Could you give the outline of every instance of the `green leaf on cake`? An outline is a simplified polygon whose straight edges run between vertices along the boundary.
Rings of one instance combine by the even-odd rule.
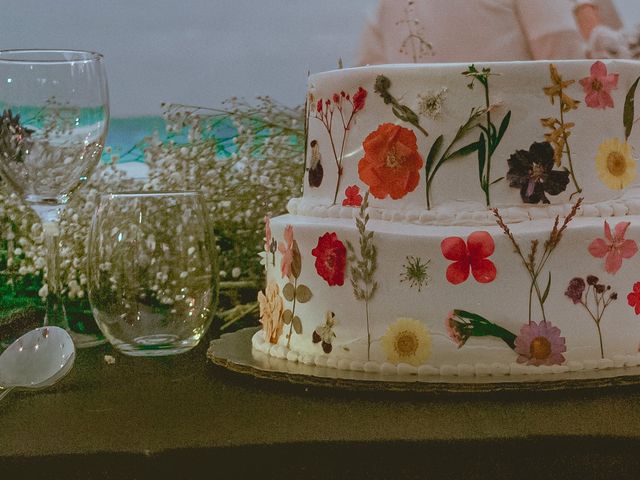
[[[293,246],[292,250],[293,252],[293,256],[291,266],[291,271],[293,276],[297,279],[301,273],[302,263],[300,251],[296,240],[293,240]]]
[[[444,139],[443,135],[439,135],[436,139],[429,151],[428,155],[426,160],[425,167],[426,172],[430,172],[436,156],[437,156],[441,148]]]
[[[292,320],[293,328],[295,332],[299,335],[302,334],[303,329],[302,327],[302,323],[300,317],[296,316],[294,316]]]
[[[291,310],[287,309],[282,314],[282,319],[285,324],[288,325],[291,323],[293,317],[293,313]]]
[[[547,285],[541,299],[541,303],[543,303],[544,304],[549,294],[551,285],[551,272],[549,272]]]
[[[295,297],[298,303],[305,303],[309,301],[312,297],[312,293],[310,289],[305,285],[298,285],[298,286],[295,291]]]
[[[461,148],[453,152],[449,155],[449,159],[451,159],[457,157],[463,157],[470,154],[474,152],[478,149],[479,146],[477,142],[474,142]]]
[[[497,135],[494,142],[492,142],[490,152],[493,153],[499,144],[507,129],[509,125],[511,117],[511,112],[509,110],[501,122]]]
[[[478,147],[477,149],[478,155],[478,159],[479,179],[482,186],[484,187],[485,180],[484,177],[484,173],[486,158],[486,140],[485,136],[482,132],[477,143]]]
[[[295,288],[293,284],[289,282],[284,286],[283,291],[283,295],[286,300],[290,302],[294,300],[295,290]]]
[[[626,141],[630,137],[634,122],[635,110],[634,104],[635,102],[635,94],[640,78],[639,76],[632,85],[629,90],[626,96],[623,113],[623,122],[625,129],[625,137]]]

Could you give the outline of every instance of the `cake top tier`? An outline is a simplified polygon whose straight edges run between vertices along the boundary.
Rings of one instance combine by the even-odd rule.
[[[555,206],[556,210],[583,196],[586,207],[639,198],[633,149],[640,140],[640,127],[636,128],[633,101],[640,72],[640,62],[620,60],[581,60],[573,61],[504,62],[465,64],[382,65],[323,72],[309,77],[306,170],[303,199],[298,201],[298,208],[338,210],[356,205],[368,189],[372,208],[381,210],[422,212],[422,216],[435,218],[462,212],[487,212],[490,207],[513,207],[527,211]]]

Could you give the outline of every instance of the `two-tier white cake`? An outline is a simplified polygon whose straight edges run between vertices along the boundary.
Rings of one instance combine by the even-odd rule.
[[[375,66],[320,73],[309,77],[306,171],[303,197],[290,200],[287,215],[267,220],[264,256],[267,280],[265,291],[259,294],[262,328],[253,338],[253,349],[292,361],[344,369],[426,375],[488,375],[549,373],[639,365],[640,333],[640,193],[634,149],[640,142],[633,100],[640,72],[639,61],[577,61]]]

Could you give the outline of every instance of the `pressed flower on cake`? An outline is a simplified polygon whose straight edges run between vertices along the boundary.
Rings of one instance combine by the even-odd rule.
[[[596,157],[596,169],[598,176],[603,183],[608,187],[615,190],[619,190],[628,186],[636,178],[636,162],[631,153],[631,148],[629,144],[616,138],[612,138],[604,141],[600,144]]]
[[[570,281],[566,291],[565,290],[565,295],[571,299],[574,304],[578,304],[582,302],[582,296],[584,291],[586,287],[586,283],[582,278],[576,277]]]
[[[538,325],[534,320],[529,324],[523,325],[518,336],[515,340],[515,352],[519,354],[517,362],[535,366],[546,365],[559,365],[565,362],[565,357],[562,355],[566,350],[565,338],[561,336],[561,332],[559,328],[546,321],[541,321]]]
[[[312,339],[313,343],[320,343],[324,353],[329,354],[332,350],[332,342],[336,335],[332,328],[335,326],[335,315],[332,311],[327,311],[325,317],[325,324],[316,327],[312,335]]]
[[[294,249],[293,226],[291,225],[286,225],[284,232],[284,238],[285,244],[281,243],[277,246],[282,256],[281,259],[281,270],[282,278],[292,276],[292,266],[294,254],[293,247]]]
[[[590,76],[579,80],[584,90],[585,96],[585,102],[588,107],[604,109],[608,107],[613,108],[614,104],[613,99],[610,94],[612,90],[617,88],[619,74],[609,74],[606,65],[601,61],[596,61],[591,67],[590,72]]]
[[[618,294],[612,290],[610,285],[599,283],[599,279],[594,275],[588,275],[585,280],[579,277],[575,277],[570,281],[567,289],[564,294],[571,299],[573,303],[582,305],[596,325],[600,348],[601,358],[605,358],[601,322],[607,308],[610,304],[618,299]],[[593,305],[589,305],[593,300]]]
[[[330,99],[318,99],[315,107],[314,118],[318,119],[324,126],[328,135],[337,171],[337,179],[333,201],[335,205],[340,188],[342,176],[344,172],[343,163],[347,138],[357,113],[364,109],[368,92],[360,86],[352,96],[344,91],[333,93]],[[310,181],[314,182],[313,186],[319,186],[322,181],[323,170],[315,169],[313,176],[310,169]],[[333,122],[334,116],[339,119],[342,130],[342,138],[334,136]],[[319,151],[314,151],[312,146],[312,164],[321,167]],[[318,161],[314,163],[314,154]],[[350,104],[350,114],[348,111]]]
[[[635,315],[640,315],[640,282],[636,282],[633,286],[632,290],[627,296],[628,306],[634,307]]]
[[[430,355],[432,342],[430,334],[428,330],[420,321],[409,318],[398,318],[395,323],[389,325],[385,334],[381,340],[383,349],[386,354],[388,361],[392,363],[404,363],[416,366],[423,364]]]
[[[423,165],[423,160],[418,151],[416,135],[412,130],[389,123],[384,123],[366,137],[363,143],[365,155],[358,163],[358,171],[360,179],[368,186],[372,195],[379,199],[383,199],[389,196],[393,199],[400,199],[417,188],[420,178],[420,170]]]
[[[274,282],[270,282],[266,287],[265,294],[261,291],[258,292],[258,299],[260,314],[260,323],[262,324],[265,337],[271,344],[276,344],[283,330],[282,314],[283,308],[283,300],[280,294],[278,284]]]
[[[350,206],[357,207],[361,206],[363,198],[360,193],[360,189],[357,185],[353,185],[346,188],[345,193],[345,198],[342,202],[342,206]]]
[[[488,283],[493,281],[496,277],[496,268],[493,262],[486,258],[494,254],[495,246],[493,239],[489,233],[485,231],[477,231],[469,235],[466,242],[460,237],[449,237],[444,239],[441,243],[441,249],[442,253],[445,258],[455,262],[448,266],[446,273],[446,277],[449,282],[453,284],[459,284],[467,280],[470,269],[474,278],[480,283]]]
[[[637,243],[633,240],[624,238],[630,222],[620,222],[615,226],[613,235],[606,219],[604,222],[604,234],[605,238],[597,238],[591,242],[588,248],[589,252],[596,258],[605,258],[605,269],[607,273],[614,274],[621,268],[623,259],[627,259],[631,258],[637,253],[638,249]]]
[[[507,159],[509,168],[506,178],[511,187],[520,189],[521,200],[526,203],[536,204],[540,202],[545,203],[551,203],[545,194],[557,195],[565,191],[569,182],[569,171],[565,169],[561,170],[553,170],[554,164],[554,150],[548,142],[534,142],[528,151],[518,150]]]
[[[323,234],[318,240],[317,246],[311,251],[312,255],[316,257],[315,266],[317,273],[331,286],[337,285],[341,287],[344,283],[346,264],[346,248],[342,241],[338,240],[336,232]]]

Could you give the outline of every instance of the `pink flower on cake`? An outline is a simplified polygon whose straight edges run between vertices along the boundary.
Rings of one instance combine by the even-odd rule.
[[[457,320],[457,315],[455,311],[450,311],[445,320],[445,326],[447,334],[454,343],[460,348],[463,346],[471,335],[469,333],[465,323]]]
[[[623,238],[631,222],[619,222],[615,227],[613,236],[608,221],[604,220],[604,232],[605,238],[598,238],[592,241],[588,248],[589,251],[594,257],[601,258],[605,257],[605,271],[613,275],[621,268],[623,259],[628,259],[632,257],[637,253],[638,249],[637,243],[633,240]]]
[[[286,225],[284,232],[284,238],[286,245],[281,243],[277,246],[282,256],[281,261],[281,270],[282,278],[286,277],[290,278],[292,275],[292,266],[294,258],[294,246],[293,229],[292,225]]]
[[[346,198],[342,202],[342,206],[350,206],[357,207],[361,206],[363,198],[360,193],[360,189],[357,185],[353,185],[346,188],[345,193]]]
[[[534,321],[529,324],[523,325],[518,336],[515,340],[515,352],[519,354],[517,362],[535,366],[546,365],[559,365],[563,363],[565,359],[562,353],[566,352],[565,338],[561,336],[561,332],[559,328],[554,326],[549,322],[543,321],[538,324]]]
[[[467,280],[470,269],[474,278],[480,283],[488,283],[493,281],[496,277],[496,268],[493,261],[486,259],[493,254],[495,249],[495,244],[490,234],[485,231],[477,231],[468,236],[466,244],[461,237],[449,237],[444,239],[441,243],[441,247],[442,253],[445,258],[455,262],[448,266],[446,273],[446,277],[449,282],[453,284],[459,284]]]
[[[365,105],[365,101],[367,96],[367,92],[363,87],[358,87],[358,90],[354,93],[353,98],[353,112],[355,113],[363,109]]]
[[[319,238],[317,246],[311,251],[312,255],[316,257],[315,266],[317,273],[331,286],[337,285],[341,287],[344,283],[346,263],[346,247],[338,238],[335,232],[331,233],[326,233]]]
[[[634,307],[635,315],[640,315],[640,282],[634,283],[632,291],[627,295],[627,299],[629,306]]]
[[[423,165],[423,160],[418,151],[416,135],[412,130],[390,123],[384,123],[366,137],[363,144],[365,154],[358,164],[358,171],[360,179],[370,187],[371,194],[376,198],[383,199],[389,196],[396,201],[417,188],[420,178],[420,171]]]
[[[579,81],[584,89],[585,95],[585,101],[588,107],[604,109],[608,107],[614,108],[614,103],[610,93],[612,90],[617,88],[619,74],[608,74],[606,65],[600,61],[596,61],[591,67],[590,76],[584,78]]]

